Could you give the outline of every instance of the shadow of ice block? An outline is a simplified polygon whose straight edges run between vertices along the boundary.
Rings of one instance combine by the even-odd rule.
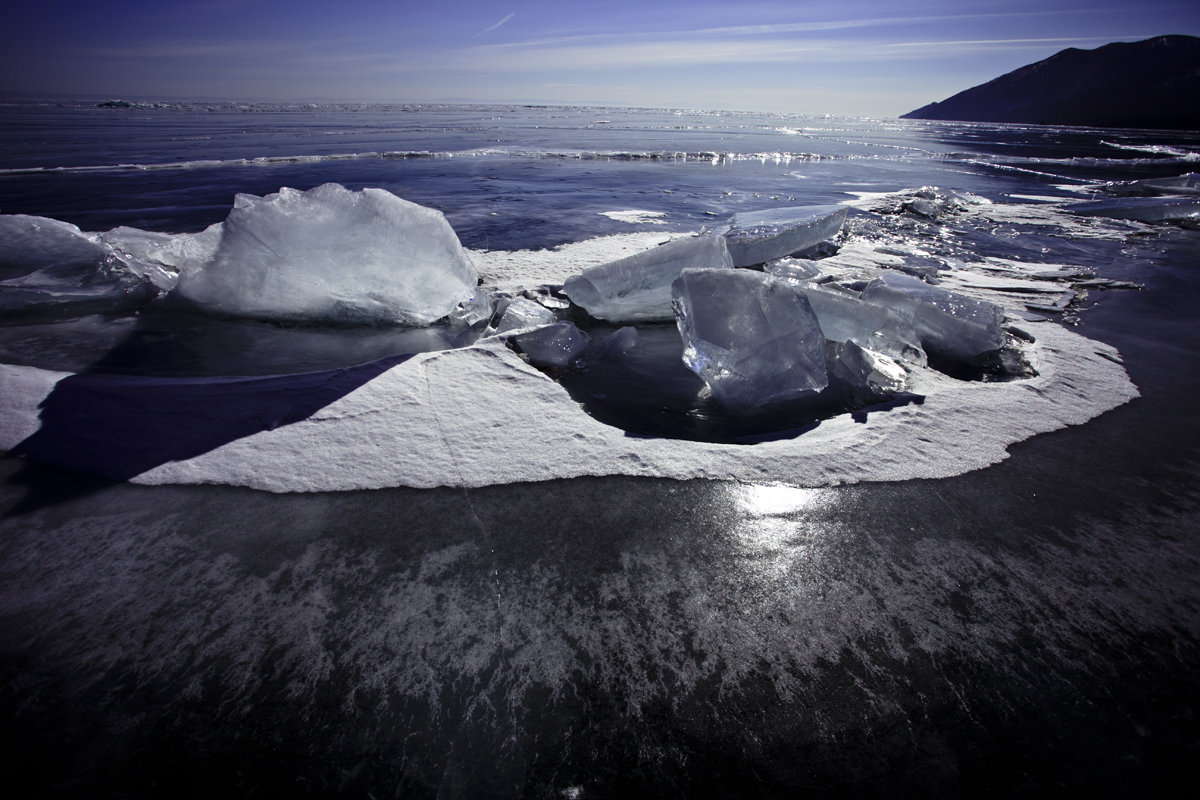
[[[717,236],[702,236],[676,239],[657,247],[614,261],[599,265],[567,278],[563,285],[563,291],[575,304],[583,308],[593,317],[614,322],[641,322],[668,321],[673,319],[671,285],[684,268],[729,268],[733,266],[724,238]]]
[[[734,266],[738,267],[751,266],[787,256],[810,248],[836,235],[844,224],[848,210],[846,206],[832,205],[777,208],[736,214],[724,235]]]
[[[998,306],[932,285],[913,277],[897,273],[887,273],[867,284],[861,295],[863,301],[889,309],[912,324],[925,350],[956,361],[973,362],[985,354],[1002,348],[1007,341],[1002,327],[1003,313]]]
[[[715,401],[731,413],[749,414],[767,406],[797,399],[822,390],[828,383],[825,355],[826,340],[808,301],[793,282],[750,270],[688,270],[684,270],[672,286],[674,312],[684,345],[684,363],[705,381]]]

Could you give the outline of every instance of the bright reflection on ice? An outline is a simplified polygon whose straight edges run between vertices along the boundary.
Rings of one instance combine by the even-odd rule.
[[[780,484],[742,484],[735,489],[738,506],[748,515],[758,517],[786,515],[797,512],[814,505],[820,494],[820,490],[799,488]]]
[[[813,560],[822,550],[814,540],[814,533],[821,528],[815,513],[832,499],[830,490],[801,488],[780,484],[734,484],[729,487],[731,505],[736,509],[737,517],[729,531],[738,554],[731,567],[737,571],[747,586],[757,586],[757,593],[795,592],[799,581],[814,568]]]

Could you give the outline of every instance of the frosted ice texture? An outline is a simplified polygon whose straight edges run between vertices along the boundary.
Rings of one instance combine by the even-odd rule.
[[[1003,312],[998,306],[938,287],[904,274],[889,273],[868,283],[862,294],[863,301],[885,307],[911,322],[926,351],[934,352],[956,360],[971,361],[986,353],[1001,349],[1006,341],[1002,326]]]
[[[581,331],[572,322],[558,322],[515,334],[513,340],[521,352],[525,354],[529,361],[536,366],[545,366],[562,368],[571,366],[587,347],[590,341],[589,335]]]
[[[553,312],[536,302],[523,297],[517,297],[510,302],[504,311],[497,326],[497,333],[548,324],[557,321]]]
[[[582,274],[571,276],[564,283],[563,290],[572,301],[594,317],[615,322],[667,321],[673,319],[671,285],[684,268],[729,268],[733,266],[724,238],[717,236],[702,236],[677,239],[655,248],[585,270]]]
[[[205,309],[231,315],[273,319],[294,319],[348,322],[390,322],[423,325],[445,316],[473,294],[479,277],[453,230],[440,212],[401,199],[377,187],[353,192],[337,184],[326,184],[304,192],[288,188],[264,197],[240,194],[223,225],[221,239],[210,262],[183,270],[175,292]]]
[[[685,270],[672,285],[674,314],[685,346],[683,361],[706,382],[715,400],[730,412],[747,414],[774,403],[797,399],[828,385],[825,355],[826,341],[808,301],[794,283],[751,270]]]
[[[789,207],[736,214],[724,235],[735,267],[752,266],[808,249],[836,235],[844,224],[848,210],[846,206],[830,205]]]

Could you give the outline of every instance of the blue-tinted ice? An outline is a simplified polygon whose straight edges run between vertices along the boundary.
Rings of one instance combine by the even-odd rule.
[[[788,256],[811,248],[836,235],[844,224],[848,210],[845,206],[831,205],[777,208],[736,214],[724,234],[734,266],[752,266]]]
[[[684,344],[684,362],[705,381],[716,401],[731,413],[748,414],[771,404],[799,399],[824,388],[828,383],[825,355],[826,340],[807,299],[794,283],[752,270],[685,270],[672,286],[674,313]]]

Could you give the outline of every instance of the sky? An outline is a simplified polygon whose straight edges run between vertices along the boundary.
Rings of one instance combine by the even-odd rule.
[[[1151,0],[910,0],[719,2],[671,0],[533,0],[529,2],[458,0],[5,0],[0,16],[0,94],[22,93],[63,98],[406,102],[522,102],[771,111],[893,117],[1071,47],[1086,48],[1166,34],[1200,35],[1200,3]]]

